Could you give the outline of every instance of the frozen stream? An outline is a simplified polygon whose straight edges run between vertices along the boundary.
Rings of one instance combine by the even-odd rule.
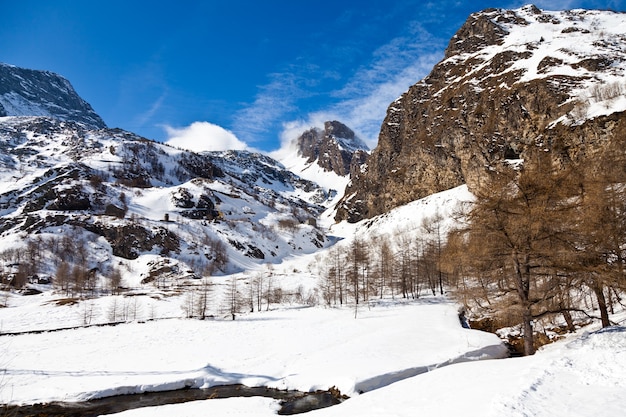
[[[339,404],[349,397],[341,395],[333,389],[313,392],[304,392],[293,390],[282,390],[265,387],[248,387],[244,385],[226,385],[200,389],[187,388],[175,390],[111,396],[83,402],[59,402],[9,407],[5,411],[9,415],[18,417],[37,416],[96,417],[100,415],[112,414],[144,407],[153,407],[171,404],[178,404],[192,401],[229,398],[262,397],[271,398],[280,401],[279,415],[291,415],[303,413]],[[479,356],[477,352],[472,352],[441,364],[426,366],[420,366],[364,380],[357,384],[356,388],[362,393],[383,387],[399,381],[447,366],[472,360],[480,356],[484,359],[491,359],[482,349]],[[494,354],[500,354],[500,349],[494,349]]]
[[[232,385],[230,386],[218,386],[205,389],[187,389],[115,396],[75,403],[61,402],[8,407],[4,409],[2,415],[8,415],[16,417],[39,416],[51,417],[55,416],[74,417],[95,417],[145,407],[154,407],[169,404],[178,404],[192,401],[240,397],[261,397],[272,398],[280,401],[281,406],[278,412],[279,415],[293,415],[327,407],[338,404],[342,401],[327,391],[323,392],[305,393],[297,391],[286,391],[261,387],[248,387],[241,385]]]

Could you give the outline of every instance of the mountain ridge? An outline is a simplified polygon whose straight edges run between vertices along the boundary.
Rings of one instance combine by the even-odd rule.
[[[56,73],[22,68],[0,62],[0,117],[7,116],[50,116],[60,120],[80,122],[92,128],[106,128],[106,124],[90,105],[78,95],[69,81]]]
[[[323,231],[317,228],[314,221],[324,209],[315,201],[326,201],[326,192],[313,183],[299,178],[270,157],[245,151],[211,152],[200,154],[167,146],[119,129],[90,129],[85,124],[40,116],[0,117],[0,147],[2,171],[0,175],[0,252],[29,277],[54,276],[61,258],[87,270],[97,270],[96,276],[105,278],[121,265],[141,271],[141,280],[164,282],[181,278],[237,272],[263,262],[276,262],[288,255],[311,252],[331,243]],[[20,261],[19,253],[35,247],[38,254],[52,261],[45,263]]]

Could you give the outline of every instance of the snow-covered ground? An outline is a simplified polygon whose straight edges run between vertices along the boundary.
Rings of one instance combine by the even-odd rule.
[[[130,323],[111,327],[98,327],[1,337],[5,370],[1,402],[32,403],[46,401],[72,401],[117,394],[179,388],[187,386],[198,387],[240,383],[250,386],[262,386],[307,391],[337,387],[345,394],[354,395],[360,391],[370,391],[420,371],[462,358],[473,359],[504,356],[507,352],[495,335],[461,328],[456,306],[444,299],[431,298],[408,303],[385,303],[361,309],[355,320],[353,309],[287,308],[239,316],[236,320],[191,320],[177,319]]]
[[[316,416],[413,416],[417,414],[445,416],[596,416],[622,416],[626,401],[626,321],[625,315],[613,317],[623,325],[601,330],[589,328],[540,350],[534,357],[479,361],[507,353],[494,335],[460,327],[456,306],[443,298],[425,298],[411,302],[386,302],[360,309],[355,320],[353,308],[286,307],[239,316],[235,321],[220,319],[202,321],[175,319],[128,323],[112,327],[99,327],[0,337],[3,374],[0,396],[3,403],[29,403],[53,401],[76,401],[116,394],[240,383],[250,386],[264,386],[305,391],[335,387],[352,397],[340,405],[309,413]],[[276,415],[278,400],[262,398],[230,398],[131,410],[118,414],[123,416]]]

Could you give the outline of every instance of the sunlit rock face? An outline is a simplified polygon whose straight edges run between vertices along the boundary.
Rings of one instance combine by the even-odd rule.
[[[523,159],[530,149],[543,148],[557,159],[581,158],[595,146],[610,140],[623,130],[626,106],[625,92],[626,58],[623,46],[626,42],[626,15],[614,12],[581,10],[558,12],[542,11],[532,5],[516,10],[489,9],[472,15],[450,41],[443,60],[436,65],[428,76],[416,84],[390,105],[380,131],[378,145],[363,168],[354,175],[338,207],[336,219],[354,221],[372,217],[419,198],[466,183],[474,191],[506,160]]]

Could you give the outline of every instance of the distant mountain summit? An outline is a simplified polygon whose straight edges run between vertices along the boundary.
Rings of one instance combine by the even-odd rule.
[[[450,41],[443,60],[433,67],[431,73],[390,104],[379,135],[377,148],[373,150],[364,169],[355,173],[338,208],[336,220],[358,221],[378,215],[431,194],[466,183],[472,192],[489,183],[489,178],[508,160],[523,159],[536,149],[546,152],[555,161],[582,160],[599,147],[614,140],[626,129],[626,13],[591,10],[544,11],[530,5],[515,10],[489,9],[471,15]]]
[[[293,139],[281,149],[272,153],[272,156],[282,163],[286,169],[302,178],[313,182],[322,187],[325,192],[326,200],[317,202],[334,212],[334,207],[341,197],[355,171],[359,171],[366,161],[369,154],[367,145],[355,135],[351,128],[338,121],[326,121],[323,128],[319,127],[312,127]],[[325,213],[322,217],[324,221],[331,220],[330,216],[335,214]]]
[[[0,117],[7,116],[47,116],[63,121],[71,121],[78,122],[95,129],[105,128],[106,124],[87,102],[78,95],[68,80],[61,76],[52,72],[26,69],[6,64],[0,62]]]
[[[350,174],[351,166],[362,164],[365,160],[369,149],[365,143],[357,137],[351,129],[339,121],[328,121],[324,123],[324,129],[314,127],[304,132],[296,141],[299,156],[306,158],[308,163],[315,162],[326,171],[331,171],[341,176],[346,176]]]

